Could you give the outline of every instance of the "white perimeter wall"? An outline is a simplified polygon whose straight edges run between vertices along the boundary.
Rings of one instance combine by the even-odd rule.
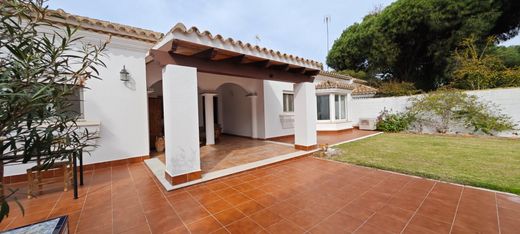
[[[409,105],[409,101],[410,96],[406,96],[402,97],[373,98],[361,99],[354,99],[352,103],[352,119],[357,126],[360,118],[375,118],[385,109],[397,112],[403,111]],[[489,101],[497,105],[501,109],[503,114],[507,114],[520,126],[520,88],[509,88],[507,89],[498,89],[474,91],[467,91],[468,94],[475,95],[481,100],[485,101]]]
[[[86,85],[91,89],[85,89],[83,109],[86,121],[100,121],[100,138],[96,142],[100,146],[89,155],[84,153],[84,164],[95,163],[148,155],[149,154],[148,137],[147,103],[145,57],[147,51],[152,45],[147,43],[115,37],[113,37],[106,51],[106,57],[102,58],[108,67],[99,69],[101,80],[89,80]],[[80,35],[86,37],[82,40],[94,43],[98,43],[107,39],[107,35],[80,31]],[[6,166],[5,175],[25,174],[30,164]],[[121,81],[119,73],[124,64],[131,75],[131,80],[125,83]]]

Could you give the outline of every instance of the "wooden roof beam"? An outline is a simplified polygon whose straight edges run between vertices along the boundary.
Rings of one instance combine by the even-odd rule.
[[[304,74],[306,70],[306,68],[304,67],[299,67],[297,68],[289,68],[289,70],[288,71],[293,73]]]
[[[215,57],[216,55],[217,54],[215,49],[213,48],[209,48],[193,54],[190,56],[202,59],[211,59]]]
[[[272,80],[296,83],[305,82],[313,82],[314,78],[313,76],[307,76],[303,74],[299,74],[283,71],[263,68],[258,66],[258,64],[246,63],[238,65],[235,63],[223,61],[201,59],[195,57],[155,50],[150,50],[150,54],[156,62],[163,66],[170,64],[174,64],[184,66],[196,67],[199,72],[227,75],[241,77],[265,80]]]
[[[218,61],[224,62],[241,63],[244,61],[245,55],[243,54],[240,55],[231,57],[219,60]]]

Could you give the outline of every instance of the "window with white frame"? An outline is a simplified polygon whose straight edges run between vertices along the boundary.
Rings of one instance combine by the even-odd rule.
[[[335,119],[338,120],[342,120],[346,119],[346,95],[342,95],[336,94],[335,96],[334,94],[335,100]]]
[[[294,95],[295,94],[291,93],[286,92],[288,93],[283,93],[283,112],[287,113],[291,113],[294,112]]]
[[[317,119],[320,120],[330,120],[330,109],[329,96],[328,94],[326,95],[318,95],[317,98]]]

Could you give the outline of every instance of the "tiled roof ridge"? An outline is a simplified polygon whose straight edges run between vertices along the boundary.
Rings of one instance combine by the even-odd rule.
[[[76,26],[88,31],[100,32],[132,39],[153,43],[157,42],[161,38],[163,37],[163,34],[161,33],[146,29],[115,23],[108,21],[91,18],[83,16],[76,15],[66,12],[62,9],[52,10],[47,10],[48,18],[51,22],[69,25]]]
[[[328,81],[323,81],[319,83],[316,85],[316,89],[342,89],[353,90],[356,88],[355,85],[344,82],[335,81],[327,80]]]
[[[177,31],[182,33],[189,34],[195,33],[199,36],[205,36],[212,40],[218,40],[224,43],[228,43],[234,46],[239,46],[243,48],[247,48],[255,50],[259,52],[268,53],[274,56],[274,55],[282,57],[286,59],[296,60],[297,61],[313,65],[313,66],[322,68],[323,64],[317,61],[303,58],[298,56],[293,55],[284,53],[256,45],[251,44],[249,43],[245,43],[240,40],[236,40],[230,37],[226,38],[219,34],[214,35],[210,32],[206,30],[206,31],[201,32],[198,28],[193,26],[188,29],[185,25],[181,23],[177,23],[174,27],[171,28],[169,32],[173,32]]]

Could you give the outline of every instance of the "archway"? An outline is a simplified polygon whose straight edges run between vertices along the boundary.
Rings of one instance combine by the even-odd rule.
[[[252,126],[251,105],[251,101],[248,97],[248,92],[239,85],[231,83],[226,83],[221,85],[217,88],[219,111],[219,123],[222,127],[223,133],[240,136],[248,137],[252,137]]]

